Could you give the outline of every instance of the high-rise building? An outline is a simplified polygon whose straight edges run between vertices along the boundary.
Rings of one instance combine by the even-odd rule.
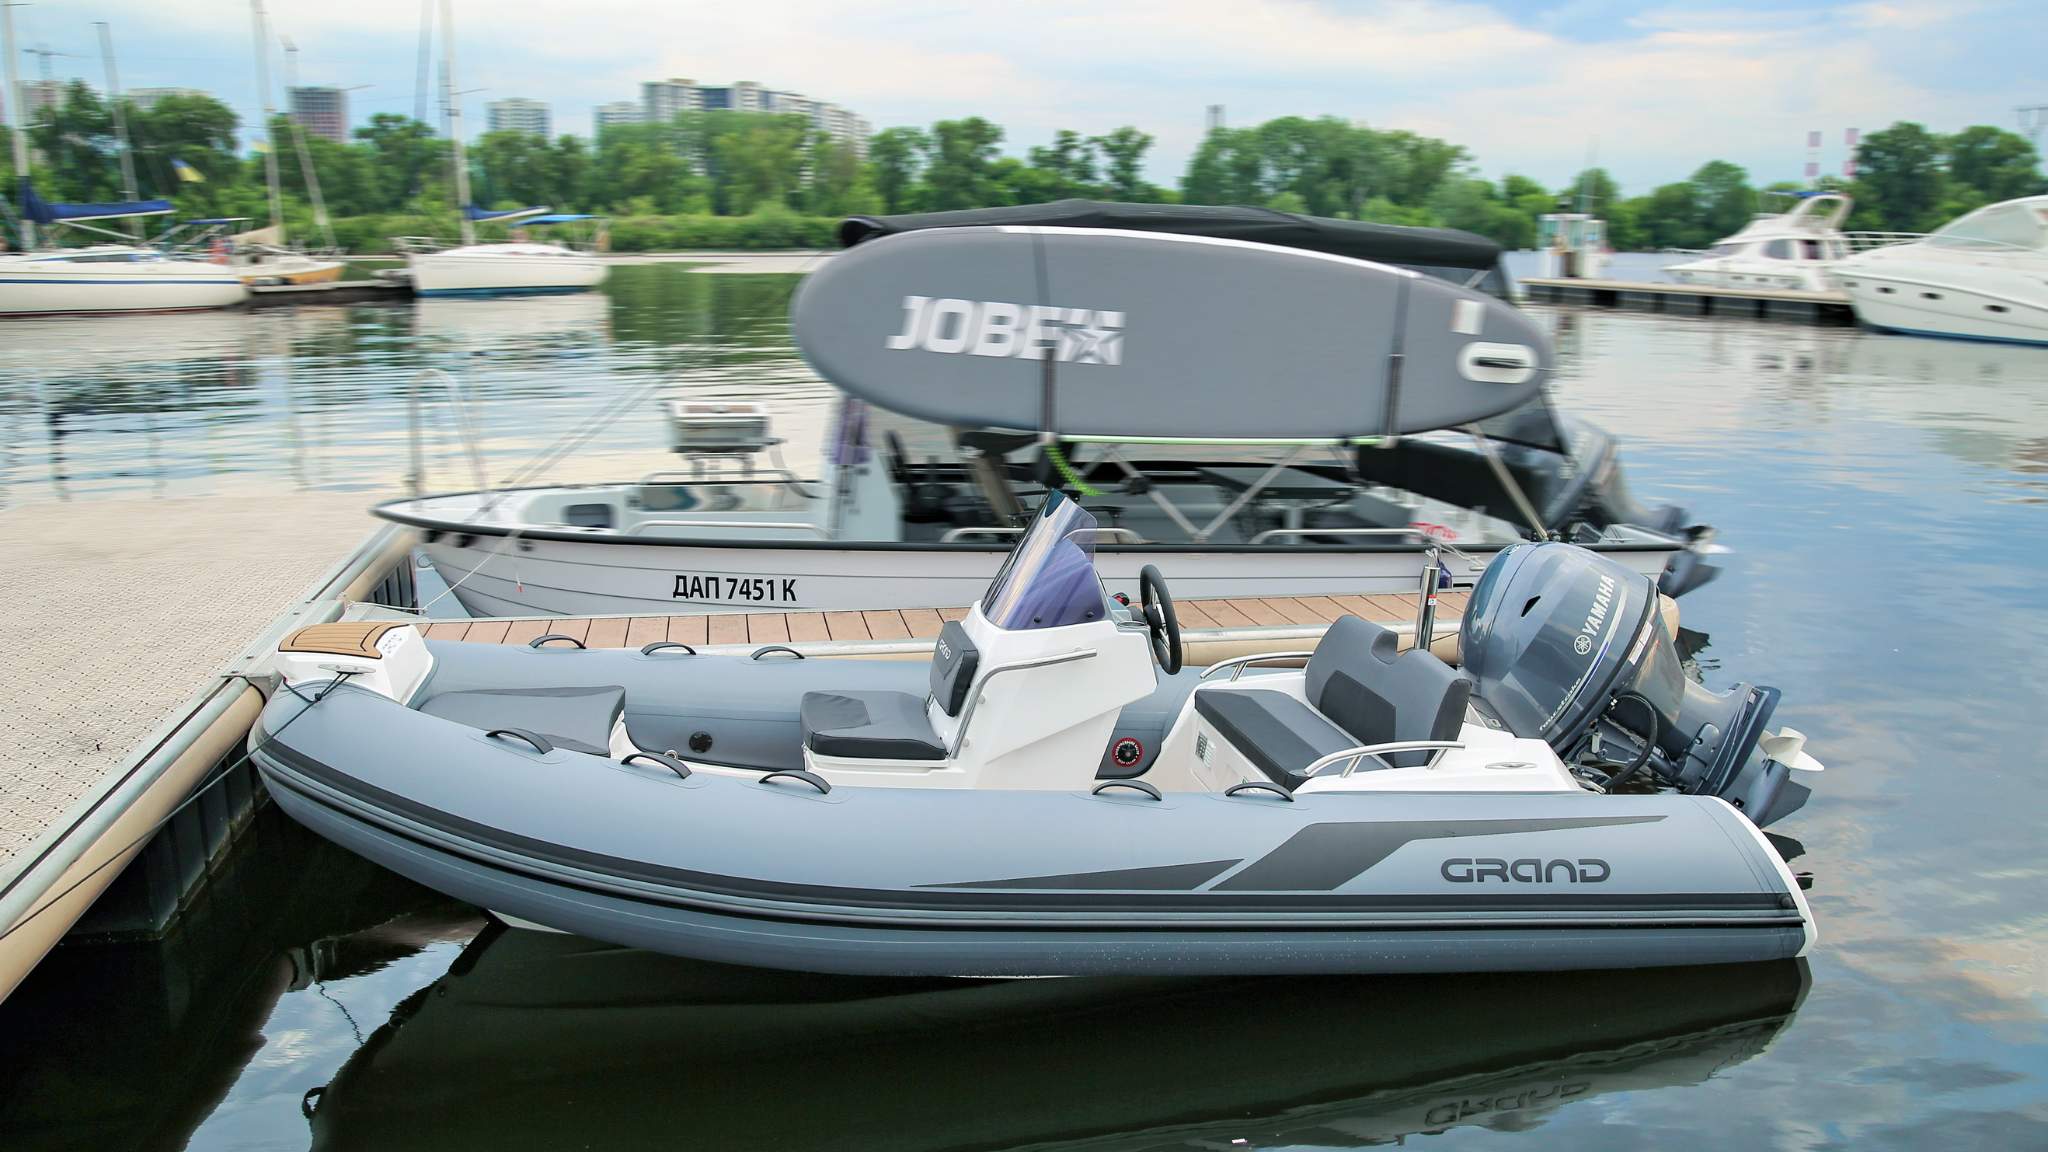
[[[339,144],[347,144],[349,123],[346,90],[332,87],[310,86],[289,88],[288,93],[290,118],[307,132]]]
[[[526,98],[511,97],[493,101],[486,104],[487,131],[507,131],[527,133],[547,138],[550,134],[550,110],[545,102]]]
[[[665,122],[681,111],[736,111],[801,116],[817,130],[838,141],[851,144],[864,160],[870,127],[867,121],[845,108],[792,91],[771,89],[755,81],[739,81],[729,85],[699,85],[692,79],[678,78],[642,83],[641,115],[647,123]],[[610,123],[631,122],[612,118],[605,110],[626,107],[622,104],[601,106],[595,119],[598,130]]]
[[[643,82],[642,87],[642,109],[645,123],[665,124],[680,112],[700,110],[704,108],[699,89],[693,80],[686,78],[672,78],[665,81]]]
[[[618,101],[596,106],[593,110],[593,134],[602,134],[604,130],[612,126],[644,123],[645,116],[642,104],[632,101]]]

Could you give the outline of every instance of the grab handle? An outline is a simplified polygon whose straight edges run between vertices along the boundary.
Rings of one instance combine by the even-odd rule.
[[[750,655],[750,659],[758,660],[767,655],[779,652],[788,654],[799,660],[804,659],[804,654],[789,646],[776,644],[778,645],[768,645],[755,650]]]
[[[554,641],[566,641],[571,643],[578,649],[585,649],[586,645],[580,640],[574,637],[563,634],[547,634],[535,638],[528,643],[530,648],[539,649]]]
[[[636,761],[643,760],[671,770],[680,778],[686,779],[693,773],[685,764],[667,755],[659,755],[642,752],[633,752],[622,758],[619,763],[629,765]]]
[[[1163,795],[1157,787],[1143,780],[1131,779],[1127,780],[1111,780],[1102,782],[1091,789],[1091,795],[1098,795],[1111,788],[1128,788],[1145,794],[1155,801],[1163,801]]]
[[[485,738],[493,738],[503,736],[510,736],[529,743],[536,751],[543,755],[551,753],[554,749],[554,745],[543,737],[526,729],[507,727],[493,729],[485,733]]]
[[[695,648],[685,643],[673,641],[656,641],[642,646],[638,651],[643,655],[651,655],[659,651],[671,648],[679,648],[693,656],[698,653]]]
[[[1269,792],[1290,803],[1295,802],[1295,797],[1288,791],[1274,784],[1260,781],[1243,781],[1225,790],[1224,795],[1230,798],[1247,792],[1260,791]]]
[[[758,779],[763,783],[779,777],[786,777],[801,780],[813,786],[822,794],[829,794],[833,786],[820,776],[807,770],[794,769],[792,770],[777,770],[766,773]]]

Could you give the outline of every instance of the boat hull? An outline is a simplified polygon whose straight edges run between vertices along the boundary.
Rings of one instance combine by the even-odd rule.
[[[1851,274],[1845,268],[1842,281],[1858,319],[1870,327],[1907,334],[2016,343],[2048,345],[2048,294],[2037,300],[2027,300],[2002,292],[1976,291],[1947,279],[1937,282],[1861,269]]]
[[[1008,553],[1006,547],[903,543],[863,547],[787,541],[639,543],[481,535],[453,532],[431,533],[421,549],[467,611],[475,615],[685,615],[730,611],[847,611],[962,606],[978,600]],[[1421,547],[1348,548],[1295,546],[1190,548],[1101,546],[1096,550],[1096,565],[1108,589],[1135,597],[1140,569],[1153,564],[1168,576],[1181,600],[1390,594],[1413,596],[1424,563]],[[1655,579],[1686,549],[1673,543],[1615,546],[1595,551]],[[1446,556],[1446,570],[1460,586],[1474,581],[1497,548],[1467,548],[1477,565]]]
[[[317,833],[420,884],[511,918],[604,941],[722,963],[842,974],[956,976],[1542,971],[1782,960],[1802,955],[1814,938],[1811,917],[1792,877],[1753,825],[1720,799],[1684,795],[1307,793],[1290,802],[1197,793],[1144,794],[840,786],[822,794],[803,784],[633,766],[559,749],[541,755],[343,685],[316,703],[279,692],[252,733],[252,757],[283,810]]]
[[[413,255],[409,262],[414,292],[424,296],[536,294],[586,291],[603,282],[607,271],[603,259],[562,249],[534,251],[541,246],[502,246],[483,245]]]
[[[147,261],[67,265],[59,260],[0,261],[0,315],[35,315],[145,312],[221,308],[239,304],[247,298],[247,290],[241,279],[225,266],[185,261]]]
[[[1814,263],[1805,265],[1784,261],[1713,259],[1666,267],[1665,273],[1681,283],[1706,287],[1822,292],[1831,290],[1822,264]]]

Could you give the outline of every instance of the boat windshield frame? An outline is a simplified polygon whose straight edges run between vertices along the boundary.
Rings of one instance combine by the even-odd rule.
[[[1100,530],[1094,516],[1060,491],[1050,490],[1035,519],[1005,560],[980,601],[981,614],[995,627],[1008,631],[1039,630],[1092,622],[1109,617],[1108,599],[1094,565],[1095,543]]]

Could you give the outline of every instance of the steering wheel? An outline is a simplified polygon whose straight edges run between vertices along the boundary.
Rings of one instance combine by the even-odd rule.
[[[1182,636],[1173,603],[1162,575],[1156,567],[1148,564],[1141,571],[1139,579],[1142,616],[1148,628],[1153,653],[1162,670],[1169,675],[1180,672],[1183,660]]]

